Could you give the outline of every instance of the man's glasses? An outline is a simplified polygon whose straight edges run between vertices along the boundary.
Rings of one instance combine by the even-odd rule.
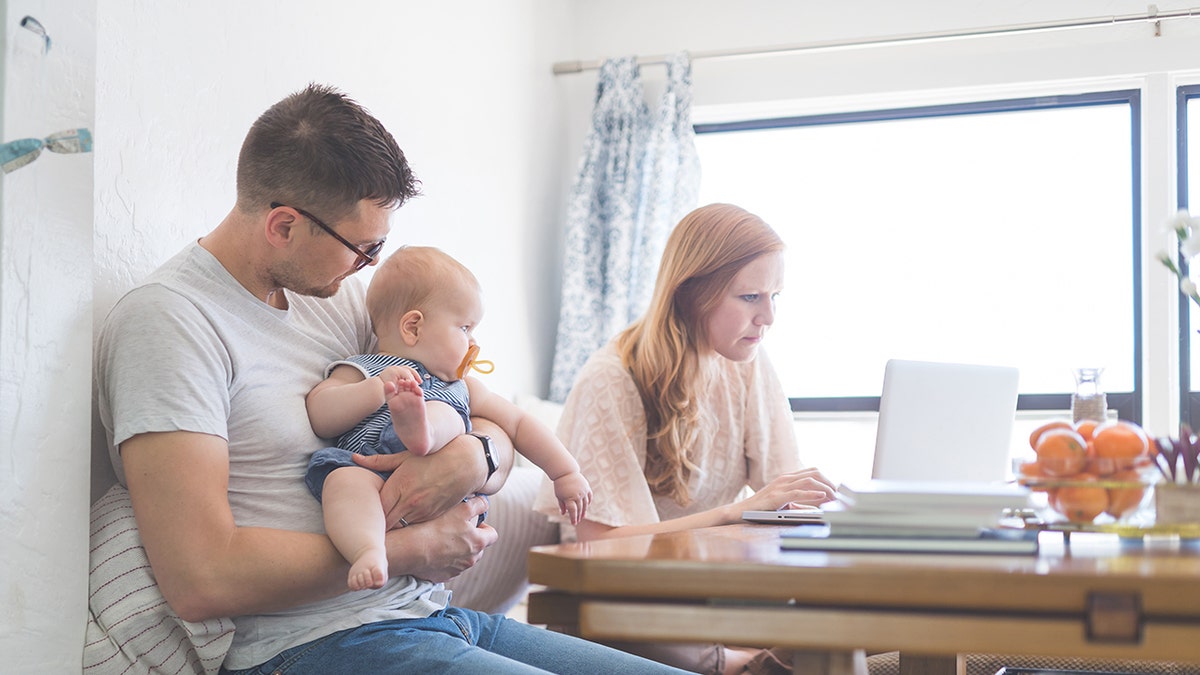
[[[374,261],[381,251],[387,239],[373,243],[364,251],[340,235],[329,226],[305,210],[295,207],[286,207],[292,209],[315,224],[357,255],[357,260],[354,266],[355,271],[360,270]],[[287,206],[277,202],[272,202],[269,206],[273,209]]]

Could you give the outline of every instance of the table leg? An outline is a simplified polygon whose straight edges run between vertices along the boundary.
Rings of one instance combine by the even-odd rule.
[[[915,654],[902,651],[900,655],[900,665],[899,669],[900,675],[965,675],[965,658],[961,655],[943,655]]]
[[[836,651],[812,651],[794,650],[793,655],[793,675],[867,675],[865,652],[861,650],[840,652]]]

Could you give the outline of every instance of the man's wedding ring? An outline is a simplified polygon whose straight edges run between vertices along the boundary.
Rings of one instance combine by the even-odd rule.
[[[399,517],[399,522],[402,528],[403,527],[407,527],[410,525],[409,524],[403,517]]]

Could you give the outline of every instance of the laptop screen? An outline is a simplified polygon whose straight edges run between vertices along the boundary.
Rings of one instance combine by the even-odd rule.
[[[1019,370],[1007,367],[897,360],[890,360],[885,370],[872,474],[875,479],[937,481],[1003,481],[1008,479],[1012,428],[1016,410]]]

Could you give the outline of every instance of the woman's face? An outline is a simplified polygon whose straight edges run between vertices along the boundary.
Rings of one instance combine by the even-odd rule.
[[[707,317],[705,324],[708,350],[731,360],[740,362],[753,359],[767,329],[774,322],[776,297],[782,288],[784,273],[783,253],[773,253],[761,256],[742,268],[735,276],[715,307]]]

